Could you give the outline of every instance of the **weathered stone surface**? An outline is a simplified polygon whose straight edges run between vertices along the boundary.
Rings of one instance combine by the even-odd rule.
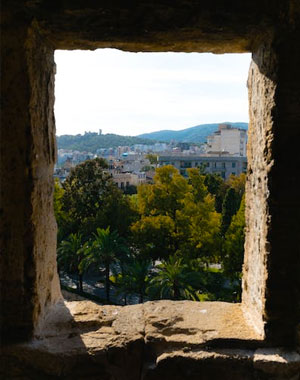
[[[67,291],[63,289],[62,288],[61,292],[64,300],[68,302],[71,301],[86,301],[86,298],[83,297],[75,293]]]
[[[198,347],[209,344],[227,344],[229,340],[232,344],[240,342],[241,345],[251,345],[251,342],[256,342],[261,341],[261,336],[252,328],[246,323],[240,304],[233,304],[221,302],[201,302],[179,301],[157,301],[144,303],[145,329],[145,338],[149,346],[155,346],[155,349],[166,349],[182,347],[189,349]]]
[[[57,48],[64,49],[92,49],[104,47],[112,47],[134,51],[185,51],[214,52],[218,53],[250,51],[273,26],[288,17],[287,6],[288,1],[283,1],[277,4],[278,8],[273,9],[263,2],[244,0],[243,5],[233,2],[226,4],[219,0],[212,0],[208,2],[200,2],[196,0],[182,0],[153,2],[146,0],[131,3],[99,1],[66,1],[62,4],[51,5],[45,1],[26,2],[12,1],[8,3],[10,9],[27,19],[34,18],[39,24],[44,35],[50,43]]]
[[[113,378],[120,379],[137,379],[139,375],[144,343],[143,335],[144,331],[143,315],[141,307],[134,307],[100,306],[90,301],[74,302],[66,303],[60,302],[52,308],[43,325],[33,341],[28,343],[7,347],[4,352],[7,365],[18,365],[23,368],[23,372],[28,371],[33,374],[47,376],[78,378],[98,378],[109,379]],[[11,372],[11,367],[4,369],[4,375]]]
[[[197,0],[175,0],[171,2],[167,0],[156,2],[145,0],[126,3],[119,1],[109,2],[105,1],[69,0],[62,3],[50,3],[46,0],[24,2],[12,1],[4,2],[3,10],[8,9],[27,20],[34,19],[39,23],[41,30],[47,41],[57,48],[62,49],[92,49],[110,47],[134,51],[184,51],[213,52],[217,53],[253,51],[278,25],[287,25],[298,22],[300,11],[298,2],[293,0],[282,0],[276,2],[276,6],[272,7],[268,2],[255,0],[234,1],[226,4],[221,0],[212,0],[205,2]]]
[[[102,315],[95,306],[53,306],[61,298],[56,268],[55,225],[52,206],[52,175],[55,158],[55,129],[53,111],[54,49],[114,47],[134,51],[254,52],[249,81],[250,121],[249,166],[247,185],[247,231],[243,299],[244,316],[257,328],[253,335],[265,336],[267,343],[295,347],[296,340],[300,348],[300,226],[299,180],[300,60],[300,2],[296,0],[266,1],[251,0],[226,2],[219,0],[204,2],[197,0],[163,0],[158,3],[146,0],[135,2],[80,0],[51,1],[45,0],[30,1],[2,0],[1,5],[1,66],[3,74],[1,78],[1,203],[0,207],[1,239],[1,333],[8,342],[28,340],[36,333],[37,338],[31,343],[6,347],[3,367],[7,378],[35,379],[65,377],[113,379],[140,378],[143,357],[144,378],[179,378],[180,374],[192,378],[217,378],[221,377],[267,379],[281,376],[296,379],[298,374],[289,372],[296,362],[292,357],[283,362],[277,354],[264,354],[245,351],[240,357],[235,354],[205,351],[203,346],[227,342],[231,345],[241,344],[246,334],[252,344],[256,342],[249,331],[235,327],[240,326],[240,306],[232,306],[232,321],[226,306],[220,306],[221,313],[213,307],[198,321],[196,307],[158,303],[133,308],[105,308]],[[275,375],[271,367],[280,370]],[[204,321],[210,328],[205,330]],[[194,372],[187,372],[191,366]]]
[[[205,350],[197,349],[186,352],[183,350],[175,350],[161,354],[157,359],[155,363],[149,363],[144,369],[142,380],[166,379],[178,380],[185,379],[197,380],[199,379],[204,380],[217,379],[221,378],[225,380],[282,380],[286,379],[293,380],[298,380],[300,377],[300,355],[294,352],[270,348],[262,350],[222,349]]]
[[[281,378],[300,379],[300,356],[297,352],[292,352],[282,349],[273,349],[265,348],[256,350],[254,357],[254,368],[258,370],[275,379]]]
[[[82,341],[87,341],[86,346],[93,347],[94,336],[105,334],[108,345],[109,339],[135,337],[143,336],[146,342],[157,347],[167,348],[176,347],[195,348],[216,342],[220,345],[229,341],[240,341],[242,345],[253,345],[262,344],[260,337],[245,321],[240,304],[234,304],[219,302],[167,301],[163,300],[127,306],[112,306],[108,305],[100,306],[90,301],[59,302],[53,307],[45,319],[40,331],[36,331],[36,341],[52,342],[51,346],[58,352],[64,352],[64,347],[53,343],[52,338],[62,340],[70,335],[74,337],[80,335]],[[94,349],[101,348],[98,343]]]
[[[202,380],[220,379],[229,380],[254,380],[254,375],[252,365],[253,355],[253,351],[239,350],[206,350],[196,349],[189,352],[182,350],[175,350],[160,355],[155,363],[148,364],[144,369],[142,380],[148,380],[163,379],[167,380],[171,379],[176,380],[186,379],[195,380],[201,379]]]
[[[3,93],[1,107],[1,156],[0,160],[1,192],[0,226],[1,236],[1,280],[0,289],[2,321],[6,327],[1,331],[4,339],[21,340],[32,336],[34,329],[49,307],[61,297],[56,264],[56,223],[53,211],[53,169],[56,156],[55,141],[55,129],[53,108],[54,100],[54,68],[53,49],[43,43],[38,31],[22,21],[15,23],[8,33],[5,27],[0,46],[3,50],[1,57],[1,68],[6,74],[1,76],[1,89]]]
[[[246,186],[246,236],[243,281],[243,303],[245,312],[260,331],[265,333],[267,338],[276,345],[295,345],[296,328],[300,319],[300,223],[299,174],[300,158],[297,145],[300,137],[299,127],[300,113],[300,76],[299,72],[300,56],[298,47],[300,34],[295,32],[284,42],[271,40],[254,53],[249,73],[248,85],[249,89],[249,107],[250,119],[248,149],[248,176]],[[287,57],[293,57],[290,63]]]
[[[289,33],[287,42],[279,40],[274,43],[274,54],[276,58],[278,71],[276,79],[276,109],[273,116],[273,130],[272,153],[274,161],[270,174],[269,197],[268,205],[271,217],[268,234],[268,240],[271,247],[267,265],[268,271],[268,278],[266,284],[267,293],[266,306],[267,333],[278,344],[284,344],[285,340],[292,346],[295,342],[295,331],[300,319],[300,200],[299,196],[300,180],[299,174],[300,160],[298,141],[300,137],[299,121],[300,117],[300,52],[299,48],[300,32],[299,28],[293,33]]]
[[[205,379],[218,378],[221,372],[224,379],[266,379],[270,376],[275,379],[295,379],[300,370],[300,356],[294,352],[268,348],[254,350],[254,346],[265,344],[257,338],[257,334],[244,321],[241,306],[237,304],[213,303],[160,301],[124,307],[112,306],[100,306],[90,301],[60,302],[52,308],[40,333],[31,342],[8,346],[3,349],[3,361],[2,374],[3,378],[17,379],[28,374],[28,378],[117,379],[131,380],[170,379]],[[220,348],[224,342],[227,346],[235,344],[238,340],[244,349]]]
[[[65,1],[61,4],[44,0],[24,2],[2,1],[2,66],[6,73],[1,87],[5,95],[2,105],[2,180],[3,228],[3,248],[4,252],[2,280],[4,311],[7,335],[20,339],[31,335],[51,306],[60,297],[55,258],[55,225],[52,208],[52,172],[55,156],[53,101],[54,66],[53,53],[54,48],[86,48],[113,47],[136,51],[190,51],[237,52],[253,50],[254,54],[249,78],[250,110],[249,172],[247,186],[247,232],[243,303],[245,312],[261,334],[273,337],[285,344],[291,344],[295,339],[295,327],[300,321],[299,302],[292,301],[300,298],[300,257],[297,237],[299,233],[299,198],[296,192],[299,177],[295,175],[299,167],[299,156],[294,152],[291,161],[285,158],[298,149],[294,142],[286,155],[285,145],[299,140],[299,51],[298,47],[299,35],[300,5],[298,1],[288,0],[277,2],[275,8],[262,1],[247,1],[227,4],[219,0],[206,2],[178,0],[174,2],[163,1],[158,5],[145,0],[134,4],[85,1]],[[286,329],[279,327],[283,318]],[[281,186],[283,172],[285,186]],[[280,272],[280,282],[276,278]],[[286,59],[290,55],[293,59]]]
[[[275,91],[276,87],[275,76],[276,75],[274,57],[269,54],[264,54],[264,62],[259,62],[252,61],[249,71],[248,83],[249,93],[249,113],[250,119],[248,135],[247,153],[248,161],[248,173],[246,187],[246,233],[245,252],[243,280],[243,304],[245,313],[251,315],[251,318],[258,331],[264,332],[265,315],[264,315],[266,296],[266,289],[265,285],[268,273],[266,264],[271,247],[268,240],[268,232],[270,225],[270,215],[268,205],[268,200],[270,195],[269,188],[269,174],[274,162],[272,154],[271,146],[273,138],[272,128],[273,124],[272,119],[272,114],[275,107]],[[267,47],[263,47],[261,53],[263,55]],[[262,73],[259,67],[264,65],[264,70]],[[267,77],[264,71],[269,72]],[[268,96],[264,96],[267,92]]]

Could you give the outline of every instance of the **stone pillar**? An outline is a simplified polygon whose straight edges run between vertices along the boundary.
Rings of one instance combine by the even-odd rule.
[[[1,288],[2,333],[5,340],[22,340],[30,338],[47,308],[60,297],[60,291],[56,265],[56,224],[53,212],[53,168],[56,154],[55,141],[55,126],[53,110],[54,96],[54,65],[53,50],[44,43],[36,28],[20,20],[12,20],[10,15],[3,14],[2,55],[2,85],[1,136]]]
[[[248,78],[250,118],[248,152],[248,180],[246,186],[246,230],[245,256],[243,286],[243,305],[247,315],[270,343],[281,345],[295,345],[296,325],[300,322],[300,187],[300,157],[299,152],[300,132],[300,64],[299,35],[294,32],[289,35],[281,36],[269,44],[262,46],[254,53]]]

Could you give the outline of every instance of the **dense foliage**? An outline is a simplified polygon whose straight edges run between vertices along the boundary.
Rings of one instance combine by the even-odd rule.
[[[57,219],[59,226],[59,241],[70,233],[80,232],[84,237],[85,242],[95,232],[98,227],[103,228],[110,227],[111,231],[116,230],[121,236],[125,236],[129,229],[130,224],[135,219],[136,214],[131,205],[130,199],[123,194],[115,185],[106,169],[107,169],[106,161],[100,158],[92,160],[88,160],[78,165],[73,169],[60,189],[56,188],[54,205],[56,210],[58,210]]]
[[[83,278],[91,273],[97,274],[105,287],[106,302],[110,302],[110,290],[113,286],[115,294],[121,294],[125,304],[129,296],[136,294],[140,303],[147,299],[171,298],[169,299],[218,300],[236,301],[240,299],[240,284],[243,254],[245,220],[244,216],[245,206],[244,196],[245,174],[238,177],[232,176],[226,183],[218,175],[204,174],[200,169],[188,169],[188,178],[183,178],[175,167],[169,165],[156,169],[154,183],[140,185],[137,190],[137,194],[127,195],[123,193],[115,186],[107,172],[106,162],[102,159],[93,159],[85,162],[77,166],[62,185],[55,183],[54,207],[58,225],[58,261],[59,269],[78,277],[78,289],[83,290]]]
[[[188,169],[188,180],[182,177],[174,167],[170,165],[157,169],[153,184],[145,184],[140,186],[138,192],[138,207],[141,218],[131,226],[133,237],[141,254],[154,260],[160,259],[167,259],[169,255],[175,254],[191,258],[196,258],[200,257],[206,262],[214,261],[219,241],[220,217],[215,210],[213,197],[208,192],[204,182],[204,178],[197,169]]]
[[[76,135],[67,135],[57,136],[58,149],[62,149],[82,151],[96,153],[97,149],[106,148],[115,148],[119,146],[131,146],[135,144],[145,144],[149,145],[154,144],[156,140],[131,136],[124,136],[113,134],[102,134],[87,132],[83,135],[80,134]]]

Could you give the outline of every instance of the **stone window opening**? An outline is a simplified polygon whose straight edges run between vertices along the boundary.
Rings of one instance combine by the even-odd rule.
[[[188,177],[188,172],[184,169],[189,169],[189,168],[202,166],[203,167],[201,168],[205,170],[208,166],[209,168],[209,162],[202,162],[202,164],[199,164],[199,162],[193,162],[193,156],[189,156],[191,157],[187,157],[187,162],[185,158],[183,159],[186,161],[180,161],[180,168],[182,168],[181,173],[184,177]],[[56,70],[56,74],[60,72],[60,77],[56,75],[55,80],[56,82],[60,80],[62,76],[66,72],[64,68],[65,64],[59,57],[59,51],[55,51]],[[77,281],[73,273],[72,272],[70,277],[68,271],[66,274],[66,272],[62,275],[66,277],[62,282],[64,285],[63,289],[66,289],[66,284],[67,284],[72,287],[74,287],[77,282],[77,289],[79,289],[78,280]],[[236,174],[234,173],[230,173],[229,169],[225,171],[226,167],[226,162],[219,161],[217,164],[218,165],[223,169],[220,173],[220,175],[225,182],[228,179],[230,174]],[[123,103],[119,104],[118,100],[118,98],[114,104],[114,109],[117,114],[121,113],[123,108],[119,107],[123,105]],[[119,180],[117,184],[117,185],[120,189],[125,190],[129,186],[129,182],[123,182]],[[119,91],[123,93],[123,87],[122,82],[120,86],[119,84],[119,90],[115,83],[112,83],[110,87],[114,89],[114,93]],[[82,276],[88,278],[90,275],[91,271],[87,271],[87,273]],[[94,291],[101,281],[101,275],[99,276],[100,280],[98,284],[97,285],[96,279],[92,280],[96,282]],[[239,302],[235,300],[237,300],[239,296],[237,295],[235,299],[234,301],[234,294],[232,297],[232,301],[230,302]],[[114,165],[113,164],[113,160],[110,160],[110,169],[113,169]],[[84,77],[84,71],[79,71],[77,76],[83,75]],[[114,68],[115,73],[116,72],[122,68],[117,66],[117,67]],[[151,58],[158,53],[151,53],[152,57],[148,57],[151,63]],[[129,298],[130,294],[129,294],[127,299],[127,296],[125,296],[125,304],[126,304]],[[86,97],[86,93],[89,92],[87,88],[84,93],[83,97]],[[77,97],[80,99],[80,93],[81,93],[80,89],[79,89]],[[101,92],[99,92],[99,99],[102,99],[102,95],[103,96]],[[102,108],[106,107],[101,104],[100,103],[99,108],[104,109]],[[115,289],[116,290],[112,284],[112,292],[113,294]],[[121,298],[120,300],[118,296],[117,299],[118,299],[117,303],[121,303]],[[79,51],[77,52],[82,54],[85,51],[83,50]],[[89,66],[89,61],[81,61],[81,63],[84,62],[88,64]],[[67,102],[66,104],[66,108],[69,109],[69,106]],[[68,238],[68,236],[65,236],[63,240],[69,239]],[[95,64],[95,62],[100,62],[98,61],[92,61],[90,56],[90,60]],[[232,289],[232,293],[235,294],[240,293],[237,291],[234,293]],[[189,73],[188,72],[188,68],[185,68],[185,72]],[[242,82],[246,89],[245,81]],[[106,67],[104,64],[104,70],[106,73]],[[56,100],[59,95],[56,92]],[[64,98],[66,98],[68,94],[64,94]],[[201,57],[201,53],[196,54],[200,57]],[[104,49],[98,49],[98,52],[102,52],[100,51]],[[82,55],[79,55],[79,59],[81,58],[82,60]],[[55,115],[57,108],[55,104],[55,106]],[[85,132],[85,134],[88,134],[92,132],[90,132]],[[83,291],[82,286],[82,282],[81,285],[81,291]],[[60,67],[60,63],[62,63],[62,68]],[[110,75],[112,74],[107,74],[107,78]],[[80,119],[84,119],[84,117],[80,117]],[[228,136],[227,139],[227,144],[229,143],[228,140]],[[93,92],[93,87],[90,91]],[[236,126],[232,125],[231,126],[236,128]],[[97,83],[97,79],[95,79],[96,84]],[[81,85],[80,81],[79,83],[79,87]],[[229,130],[230,129],[230,125],[228,125]],[[67,51],[62,52],[65,54]],[[131,64],[133,64],[132,60],[131,62],[130,60]],[[91,88],[93,85],[91,82]],[[70,119],[70,125],[72,119]],[[96,278],[96,274],[94,274],[95,278]],[[174,167],[174,162],[172,163]],[[69,55],[72,57],[72,54]],[[88,129],[88,126],[85,127]],[[217,156],[217,153],[214,155]],[[104,57],[105,59],[105,55],[103,55]],[[74,58],[77,56],[73,56]],[[60,106],[61,108],[61,104],[60,102]],[[67,121],[64,122],[68,123]],[[231,165],[235,165],[235,162],[234,164]],[[88,82],[88,80],[85,81]],[[118,109],[121,108],[121,110]],[[113,176],[112,173],[111,176]],[[102,129],[101,132],[102,134]],[[77,158],[76,156],[75,159]],[[89,158],[88,156],[87,159]],[[74,161],[73,164],[74,166]],[[62,274],[61,272],[60,275]]]
[[[101,17],[89,17],[91,11],[78,2],[70,7],[65,3],[59,8],[36,2],[22,4],[3,2],[4,33],[2,61],[5,72],[1,89],[6,96],[2,105],[1,166],[2,180],[1,197],[3,238],[2,279],[1,299],[4,347],[3,354],[6,359],[2,370],[7,379],[28,373],[32,375],[65,377],[75,373],[82,377],[101,376],[105,378],[148,379],[170,377],[177,380],[194,373],[208,379],[221,373],[233,379],[271,378],[275,376],[288,379],[299,376],[299,356],[295,351],[299,345],[299,223],[298,176],[299,161],[297,146],[299,135],[299,65],[299,8],[287,1],[266,9],[264,2],[249,2],[244,10],[229,4],[227,8],[206,6],[183,8],[188,17],[183,18],[181,7],[166,9],[163,3],[157,14],[155,6],[145,13],[144,2],[130,12],[131,18],[125,6],[119,14],[114,7],[107,12],[97,9]],[[184,302],[174,304],[162,302],[149,304],[148,310],[133,306],[120,309],[108,307],[100,308],[82,301],[63,306],[56,273],[55,254],[56,229],[52,208],[52,176],[55,157],[55,136],[53,112],[53,97],[54,71],[53,48],[92,48],[112,45],[130,50],[228,51],[253,51],[253,57],[248,77],[250,120],[247,190],[247,222],[242,303],[237,314],[223,305],[201,305],[196,311]],[[80,24],[84,19],[89,28],[83,31]],[[125,20],[140,20],[132,25]],[[214,325],[209,324],[213,315],[216,319]],[[184,28],[185,20],[189,20],[189,28]],[[34,335],[40,338],[30,341]]]

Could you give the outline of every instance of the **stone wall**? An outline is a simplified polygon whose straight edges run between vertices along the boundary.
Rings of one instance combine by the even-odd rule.
[[[259,331],[264,332],[266,319],[264,314],[266,298],[266,283],[268,276],[267,264],[271,248],[268,237],[271,221],[269,206],[269,198],[270,172],[274,163],[271,146],[273,141],[273,113],[276,106],[275,101],[276,79],[276,63],[273,56],[269,53],[270,45],[261,47],[256,53],[250,67],[248,80],[249,98],[249,124],[247,154],[248,160],[248,171],[246,187],[246,233],[243,281],[243,303],[246,313]]]
[[[300,82],[299,77],[300,3],[296,0],[274,1],[271,8],[269,1],[248,0],[226,3],[216,0],[205,3],[195,0],[161,1],[157,4],[147,0],[131,3],[84,0],[58,2],[45,0],[21,2],[14,0],[2,0],[1,64],[3,73],[1,80],[2,101],[1,106],[1,291],[2,333],[7,342],[27,340],[43,328],[43,321],[47,321],[47,312],[61,298],[56,268],[55,225],[52,206],[53,181],[52,176],[55,154],[53,104],[54,49],[113,47],[134,51],[239,52],[253,51],[249,80],[250,122],[249,169],[247,185],[247,232],[244,274],[243,307],[248,320],[254,325],[266,345],[275,344],[295,347],[296,330],[300,320],[299,291],[300,287],[299,200],[299,158]]]
[[[299,309],[300,249],[299,238],[300,230],[299,169],[300,165],[299,146],[299,120],[300,77],[299,73],[300,55],[296,45],[300,38],[299,31],[277,39],[273,38],[269,46],[263,46],[253,54],[253,61],[250,68],[248,81],[249,93],[250,127],[249,131],[248,160],[249,173],[246,187],[247,207],[246,211],[247,227],[243,287],[243,303],[260,328],[264,327],[268,339],[279,344],[293,344],[295,336],[295,327],[299,321]]]
[[[274,163],[270,172],[269,196],[270,227],[268,233],[268,238],[271,248],[267,267],[268,271],[266,309],[266,318],[268,322],[268,333],[280,342],[286,340],[292,343],[295,335],[294,330],[295,325],[300,321],[300,202],[299,194],[300,182],[300,157],[299,152],[300,130],[299,126],[300,116],[300,53],[299,48],[300,32],[299,27],[291,32],[287,32],[285,36],[279,35],[277,40],[273,47],[277,62],[277,83],[275,95],[276,106],[273,117],[273,130],[272,153]]]
[[[3,44],[2,69],[5,74],[2,78],[1,88],[3,92],[1,116],[1,235],[2,239],[1,280],[1,310],[4,327],[2,332],[5,337],[19,340],[31,336],[39,321],[48,308],[60,298],[60,294],[56,263],[56,224],[53,212],[53,169],[56,151],[55,144],[55,128],[53,111],[54,95],[54,67],[53,50],[43,43],[36,28],[20,23],[9,29],[9,36],[4,32]],[[5,22],[10,20],[3,19],[5,28]]]

